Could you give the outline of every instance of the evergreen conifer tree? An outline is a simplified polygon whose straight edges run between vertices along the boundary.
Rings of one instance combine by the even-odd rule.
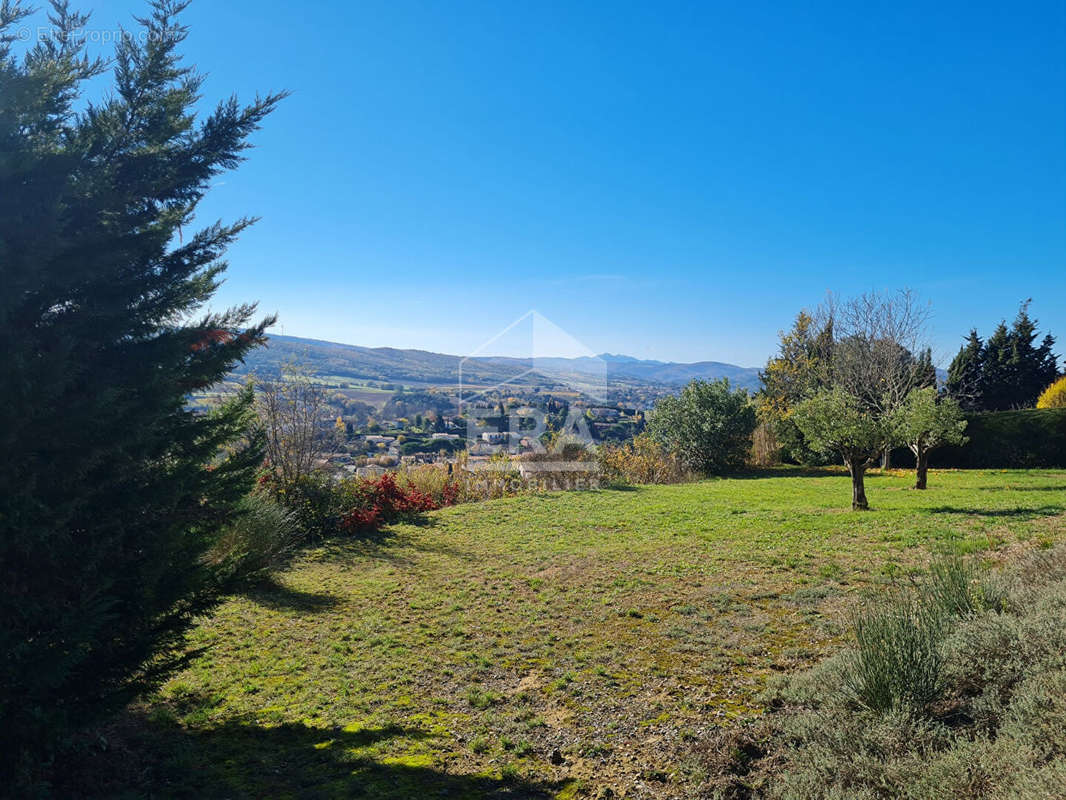
[[[1048,333],[1038,347],[1035,343],[1037,338],[1037,322],[1028,316],[1029,300],[1021,306],[1010,332],[1011,348],[1009,361],[1012,393],[1011,408],[1033,408],[1042,390],[1057,378],[1057,361],[1053,353],[1054,337]]]
[[[1021,306],[1011,328],[1002,320],[983,346],[976,330],[971,330],[969,337],[951,364],[946,385],[947,393],[957,401],[964,410],[993,411],[1032,408],[1040,394],[1058,375],[1057,358],[1053,351],[1055,339],[1049,332],[1038,347],[1035,343],[1038,336],[1036,321],[1029,317],[1027,300]]]
[[[927,347],[921,350],[916,361],[914,369],[914,388],[920,388],[936,387],[938,382],[937,370],[933,362],[932,347]]]
[[[980,384],[981,409],[991,411],[1012,409],[1015,393],[1012,383],[1014,377],[1012,337],[1006,323],[1001,321],[987,340],[982,355],[982,370]]]
[[[87,58],[78,31],[88,20],[56,0],[50,17],[56,34],[17,55],[12,46],[30,10],[16,0],[0,4],[0,362],[4,389],[0,412],[0,678],[0,741],[6,763],[44,748],[66,729],[124,701],[174,668],[182,632],[216,599],[217,589],[201,560],[215,533],[249,489],[262,458],[262,438],[250,433],[250,388],[212,414],[197,415],[188,408],[189,394],[214,384],[261,340],[269,319],[253,322],[253,305],[210,314],[200,311],[220,283],[225,249],[252,220],[188,231],[199,202],[214,177],[240,163],[249,136],[281,98],[274,94],[243,107],[231,98],[199,121],[194,113],[202,78],[181,64],[175,50],[187,33],[175,17],[186,3],[156,0],[137,35],[126,36],[116,45],[113,93],[98,104],[77,105],[86,81],[104,72],[105,64]]]
[[[983,397],[984,347],[976,329],[972,329],[965,343],[961,348],[949,367],[946,383],[947,394],[956,400],[962,409],[970,411],[978,410],[982,407]]]

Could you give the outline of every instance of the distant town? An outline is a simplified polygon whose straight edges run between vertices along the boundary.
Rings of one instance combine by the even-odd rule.
[[[454,464],[460,460],[471,466],[504,454],[518,456],[540,451],[549,436],[562,431],[591,444],[626,442],[640,434],[645,428],[645,407],[659,393],[649,389],[630,398],[642,402],[640,407],[619,401],[612,405],[598,403],[564,388],[554,392],[535,387],[508,387],[504,390],[482,390],[474,401],[466,400],[457,387],[407,388],[390,384],[367,384],[314,375],[305,376],[320,394],[318,418],[322,438],[321,465],[338,476],[374,477],[392,469],[419,464]],[[194,398],[198,408],[207,410],[234,390],[238,383],[228,380],[221,388]]]
[[[191,399],[195,406],[206,411],[249,379],[275,381],[296,365],[304,380],[316,387],[320,432],[320,465],[339,477],[370,477],[414,464],[477,464],[505,454],[515,458],[537,452],[554,434],[565,433],[591,444],[628,442],[645,430],[645,414],[659,398],[673,393],[694,377],[710,379],[727,378],[739,388],[757,389],[759,370],[717,362],[679,364],[605,355],[591,359],[557,359],[547,374],[523,368],[525,361],[505,358],[467,359],[422,351],[370,348],[281,335],[271,336],[267,347],[249,353],[248,361],[218,386]],[[581,391],[590,361],[603,370],[604,382],[595,398]],[[462,385],[460,369],[466,368],[467,385]]]

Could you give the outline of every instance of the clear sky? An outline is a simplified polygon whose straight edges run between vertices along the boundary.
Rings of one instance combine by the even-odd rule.
[[[1066,3],[1052,2],[529,2],[196,0],[184,16],[193,29],[184,51],[209,77],[208,98],[289,88],[293,94],[257,137],[249,164],[223,179],[201,210],[205,221],[253,213],[264,218],[233,250],[222,304],[257,298],[263,310],[280,312],[284,334],[465,354],[533,308],[593,349],[666,360],[718,360],[754,366],[763,362],[799,308],[818,303],[828,289],[845,294],[910,286],[933,303],[937,354],[949,359],[971,325],[986,333],[1031,295],[1032,313],[1066,345]],[[74,0],[96,11],[91,28],[110,29],[144,7],[133,0]]]

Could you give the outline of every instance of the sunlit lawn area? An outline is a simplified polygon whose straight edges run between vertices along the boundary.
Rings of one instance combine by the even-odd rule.
[[[752,477],[682,485],[521,497],[433,512],[423,524],[395,526],[374,541],[333,542],[304,552],[271,588],[230,600],[195,630],[189,645],[205,650],[146,707],[147,721],[132,726],[145,771],[128,780],[157,796],[429,797],[588,796],[682,796],[700,781],[688,757],[707,729],[761,710],[756,696],[770,673],[802,667],[839,645],[848,609],[866,592],[920,569],[933,552],[950,549],[998,560],[1023,547],[1041,547],[1066,535],[1066,471],[931,472],[928,492],[913,491],[911,473],[875,474],[867,481],[872,513],[850,512],[850,481],[842,472],[785,470]]]

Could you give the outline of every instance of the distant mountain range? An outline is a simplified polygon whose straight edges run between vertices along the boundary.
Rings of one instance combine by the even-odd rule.
[[[318,374],[352,379],[421,385],[454,385],[461,380],[466,384],[495,384],[507,381],[528,385],[588,384],[592,380],[606,380],[609,385],[639,385],[668,388],[679,387],[696,378],[714,380],[725,377],[734,385],[753,390],[759,387],[758,369],[711,361],[688,364],[639,359],[624,355],[606,354],[596,357],[570,358],[526,358],[490,357],[468,358],[419,350],[365,347],[283,335],[271,335],[267,347],[258,349],[249,354],[246,364],[235,371],[239,374],[254,372],[272,374],[287,362],[306,364]]]
[[[609,376],[630,377],[650,383],[672,386],[683,385],[694,379],[716,380],[724,377],[729,379],[731,384],[748,389],[757,389],[760,385],[758,368],[742,367],[727,363],[712,361],[689,363],[665,362],[653,360],[643,360],[621,355],[604,354],[599,357],[607,362]]]

